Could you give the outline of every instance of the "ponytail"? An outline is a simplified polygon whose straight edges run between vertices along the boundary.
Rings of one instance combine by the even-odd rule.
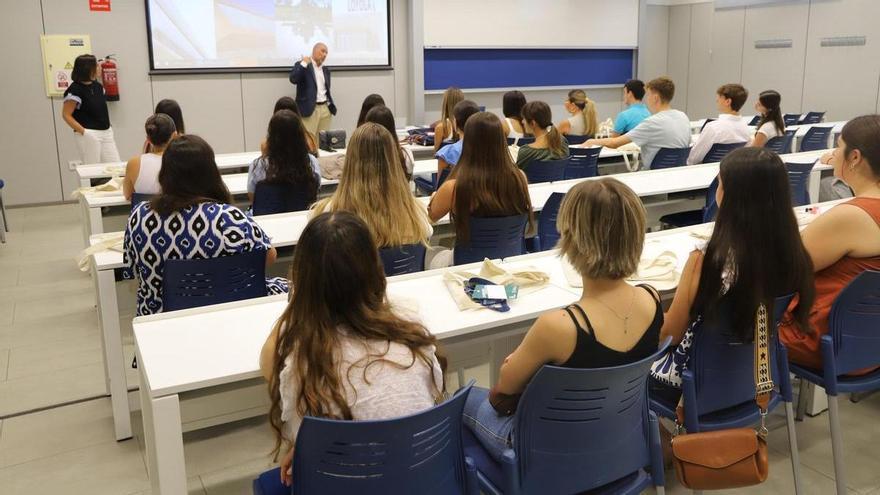
[[[598,119],[595,105],[593,101],[587,98],[582,109],[582,115],[584,122],[584,134],[590,138],[594,137],[598,131]]]
[[[563,144],[562,135],[554,125],[550,125],[546,136],[548,148],[551,152],[553,156],[560,158],[564,158],[567,154]]]
[[[768,110],[766,114],[762,115],[757,127],[759,128],[769,121],[773,123],[779,135],[783,135],[785,131],[785,125],[780,106],[781,102],[781,96],[777,91],[771,90],[767,90],[760,93],[759,98],[759,102]]]

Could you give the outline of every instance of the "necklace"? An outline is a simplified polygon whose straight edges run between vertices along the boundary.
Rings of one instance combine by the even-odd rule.
[[[632,314],[633,310],[635,295],[636,293],[635,288],[631,287],[631,298],[628,309],[627,313],[623,316],[617,311],[609,305],[597,297],[591,296],[585,296],[598,302],[612,312],[616,318],[623,321],[624,329],[624,334],[628,334],[628,322]]]

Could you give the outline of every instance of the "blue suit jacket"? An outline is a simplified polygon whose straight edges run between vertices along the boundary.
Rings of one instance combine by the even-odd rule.
[[[303,67],[301,61],[297,61],[294,65],[289,75],[289,79],[292,84],[296,85],[297,89],[295,100],[302,116],[307,117],[311,116],[314,111],[316,105],[317,89],[317,85],[311,62],[308,66]],[[331,86],[330,71],[326,66],[322,66],[327,93],[328,105],[328,109],[332,115],[336,115],[336,108],[332,98],[330,90]]]

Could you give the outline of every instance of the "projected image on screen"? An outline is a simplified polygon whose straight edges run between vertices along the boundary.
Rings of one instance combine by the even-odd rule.
[[[389,37],[388,0],[185,0],[148,0],[148,18],[153,70],[208,69],[240,69],[289,67],[305,55],[310,55],[312,46],[319,41],[329,46],[328,66],[389,66]]]

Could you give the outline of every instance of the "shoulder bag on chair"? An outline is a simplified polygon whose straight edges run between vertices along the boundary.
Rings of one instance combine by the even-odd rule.
[[[770,369],[768,319],[766,307],[762,304],[757,311],[755,326],[755,364],[756,402],[761,412],[761,425],[757,431],[751,428],[739,428],[688,434],[677,434],[672,441],[673,460],[679,481],[684,487],[695,490],[731,489],[759,484],[766,480],[768,475],[767,432],[765,419],[773,385]],[[683,407],[680,403],[677,409],[676,433],[680,431],[684,421]]]

